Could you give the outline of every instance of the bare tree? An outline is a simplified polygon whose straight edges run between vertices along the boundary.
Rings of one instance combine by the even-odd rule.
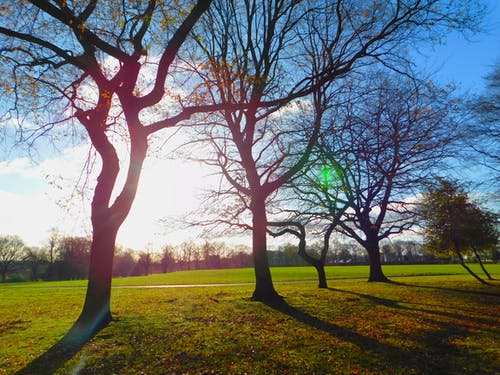
[[[364,65],[379,61],[400,70],[406,62],[395,48],[403,43],[438,35],[444,27],[464,30],[475,26],[477,7],[466,14],[461,14],[459,2],[453,2],[447,14],[440,9],[449,2],[428,1],[361,2],[357,1],[312,1],[308,2],[219,0],[214,2],[203,24],[203,31],[196,38],[205,55],[206,64],[199,64],[194,67],[202,82],[196,100],[210,100],[216,103],[226,103],[228,109],[209,119],[202,135],[213,147],[213,155],[202,157],[205,162],[218,168],[226,182],[215,195],[219,200],[223,196],[234,198],[232,203],[222,205],[227,216],[219,222],[236,225],[252,231],[253,251],[256,282],[253,300],[271,300],[279,297],[273,286],[266,251],[267,244],[266,235],[268,215],[266,206],[279,189],[303,167],[320,130],[322,112],[315,109],[324,105],[325,86]],[[242,109],[234,109],[234,103],[246,103]],[[248,220],[242,218],[249,212]]]
[[[59,243],[61,239],[61,235],[56,231],[58,229],[52,228],[47,242],[48,264],[47,273],[47,277],[49,280],[53,280],[55,276],[54,273],[54,264],[57,257],[57,250],[59,247]]]
[[[90,238],[82,237],[67,236],[60,239],[58,252],[59,254],[59,258],[57,263],[57,277],[59,280],[78,279],[88,278],[89,270],[91,243]]]
[[[30,280],[37,281],[42,278],[44,273],[43,271],[47,264],[48,263],[46,250],[42,248],[31,247],[26,249],[24,258],[24,262],[28,265],[30,274]]]
[[[8,96],[9,111],[1,118],[16,122],[23,140],[29,142],[46,137],[50,130],[62,129],[62,136],[73,133],[73,121],[81,124],[101,160],[99,173],[91,205],[92,241],[88,288],[83,309],[79,318],[65,338],[69,343],[84,341],[111,320],[110,298],[113,257],[117,232],[129,212],[136,193],[142,166],[148,150],[148,140],[154,132],[176,125],[193,114],[210,108],[176,106],[171,114],[164,112],[153,116],[154,110],[164,103],[167,81],[174,60],[195,24],[210,5],[210,0],[191,2],[158,2],[154,0],[132,2],[110,1],[52,1],[32,0],[27,2],[13,2],[3,9],[0,15],[0,55],[2,74],[0,86]],[[120,160],[116,140],[123,140],[128,146],[128,159]],[[121,166],[126,166],[126,178],[122,189],[114,189]]]
[[[169,245],[165,245],[162,249],[162,253],[160,263],[162,272],[165,273],[169,271],[171,271],[175,268],[176,262],[174,251],[175,251],[174,247],[173,247]]]
[[[133,272],[136,266],[136,261],[133,254],[132,250],[128,249],[122,249],[118,248],[114,258],[113,269],[113,276],[125,277],[133,275]]]
[[[500,139],[500,62],[496,62],[491,71],[486,78],[486,88],[483,94],[468,102],[468,106],[476,116],[472,124],[467,124],[467,128],[464,131],[464,142],[474,151],[473,155],[480,164],[487,167],[491,174],[489,179],[485,182],[493,186],[497,195],[500,193],[499,189],[500,183],[500,142],[497,140]],[[470,153],[466,153],[467,161],[470,164]]]
[[[199,251],[198,247],[195,242],[190,241],[186,241],[180,244],[180,260],[184,269],[189,270],[193,269],[193,265],[196,263],[195,261],[198,256],[197,254]]]
[[[392,75],[372,74],[370,79],[352,84],[352,92],[345,94],[350,98],[337,114],[329,134],[323,138],[318,147],[320,153],[334,162],[340,157],[345,166],[342,172],[345,179],[351,206],[344,214],[336,230],[355,240],[366,249],[370,262],[369,281],[387,281],[381,267],[379,242],[384,238],[410,230],[418,219],[415,196],[443,165],[445,158],[451,155],[458,134],[454,103],[447,92],[432,85]],[[317,203],[325,207],[325,216],[332,208],[332,199],[323,199]],[[314,194],[328,198],[327,191],[318,191]]]
[[[143,275],[147,276],[151,274],[152,270],[153,260],[151,251],[147,250],[143,251],[139,254],[139,258],[136,265],[139,269],[139,275]]]
[[[24,256],[25,245],[21,238],[17,236],[8,235],[0,237],[0,270],[1,282],[5,282],[7,279],[8,273],[12,271],[17,262],[23,260]]]

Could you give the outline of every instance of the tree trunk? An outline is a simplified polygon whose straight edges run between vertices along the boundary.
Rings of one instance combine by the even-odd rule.
[[[484,284],[488,285],[488,283],[476,274],[466,265],[464,260],[462,256],[459,248],[455,244],[455,251],[459,259],[462,266],[463,267],[475,278],[480,282]]]
[[[252,297],[252,300],[265,302],[276,300],[281,298],[275,290],[273,284],[267,254],[267,220],[264,200],[254,199],[252,203],[252,227],[252,247],[254,264],[254,268],[256,280],[255,290]]]
[[[324,266],[326,255],[327,248],[323,248],[322,253],[320,259],[317,259],[309,255],[306,251],[306,245],[305,238],[300,238],[299,248],[298,253],[301,258],[311,265],[314,266],[318,274],[318,288],[328,288]]]
[[[477,260],[480,265],[481,268],[484,273],[488,278],[490,280],[494,280],[486,269],[483,263],[479,254],[475,248],[473,248],[473,251]]]
[[[110,308],[111,285],[116,237],[119,229],[129,212],[137,191],[140,174],[147,150],[147,140],[145,134],[131,134],[131,149],[127,177],[122,190],[110,207],[111,196],[119,173],[119,159],[113,146],[103,133],[89,131],[94,145],[100,154],[102,161],[101,171],[98,178],[93,197],[91,218],[93,233],[90,258],[88,287],[83,309],[78,319],[62,340],[63,345],[70,346],[76,346],[81,345],[109,323],[112,318]]]
[[[321,288],[328,288],[325,270],[324,268],[324,264],[321,262],[319,261],[314,264],[313,264],[318,274],[318,278],[319,282],[318,287]]]
[[[389,280],[384,274],[382,270],[380,256],[380,251],[379,246],[377,240],[368,240],[367,243],[366,249],[368,253],[370,266],[370,270],[368,282],[388,282]]]

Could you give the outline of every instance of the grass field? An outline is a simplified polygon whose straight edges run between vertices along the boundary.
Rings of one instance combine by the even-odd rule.
[[[254,272],[252,268],[239,268],[237,269],[207,270],[199,270],[176,272],[135,277],[117,278],[113,279],[113,286],[117,287],[124,286],[143,286],[166,285],[199,284],[253,283],[255,282]],[[467,271],[458,264],[445,264],[443,265],[384,265],[383,270],[388,277],[397,277],[443,275],[468,275]],[[305,281],[317,281],[317,274],[314,268],[309,266],[303,267],[275,267],[271,268],[273,279],[276,282]],[[325,268],[327,279],[363,278],[368,279],[369,266],[330,266]],[[40,287],[85,287],[87,283],[85,280],[73,280],[47,283],[35,282],[18,283],[9,285],[9,287],[33,288]],[[490,273],[500,275],[500,264],[490,264],[486,266]],[[471,268],[480,274],[481,270],[477,264],[471,264]]]
[[[320,291],[311,281],[275,285],[285,302],[272,306],[250,301],[253,285],[176,288],[115,288],[112,295],[112,309],[115,320],[82,348],[69,361],[47,364],[46,371],[51,374],[53,365],[57,374],[177,374],[185,373],[252,374],[500,374],[500,282],[495,281],[489,286],[482,285],[461,271],[460,267],[438,266],[384,266],[387,275],[394,276],[395,284],[368,283],[359,277],[366,277],[366,269],[355,267],[330,267],[328,271],[330,289]],[[0,285],[0,374],[13,374],[50,349],[62,336],[79,314],[85,293],[82,282],[24,284]],[[115,280],[115,286],[202,283],[244,283],[253,281],[253,270],[240,269],[219,271],[194,271]],[[308,267],[294,268],[276,268],[272,270],[275,281],[294,281],[315,279],[314,271]],[[496,279],[500,279],[500,265],[490,265],[489,269]]]

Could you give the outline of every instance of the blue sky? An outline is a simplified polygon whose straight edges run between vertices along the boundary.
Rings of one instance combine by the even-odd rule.
[[[489,0],[484,2],[490,11],[484,21],[483,27],[485,31],[480,34],[470,36],[467,41],[462,34],[452,33],[444,40],[444,44],[425,49],[421,48],[423,54],[415,62],[418,66],[431,73],[435,73],[434,77],[440,84],[455,83],[459,89],[473,93],[479,93],[484,87],[484,78],[491,69],[493,64],[500,61],[500,0]]]
[[[81,162],[82,154],[88,151],[87,146],[66,149],[60,154],[50,156],[35,164],[28,158],[17,155],[8,157],[0,155],[0,235],[11,234],[18,234],[30,245],[43,245],[49,234],[50,229],[55,227],[64,232],[75,235],[88,233],[88,202],[83,202],[77,199],[69,206],[60,205],[70,194],[82,168]],[[149,245],[157,247],[165,243],[177,243],[185,239],[192,239],[197,236],[187,232],[165,233],[165,229],[157,220],[167,214],[180,215],[187,210],[196,208],[197,204],[196,194],[206,182],[199,177],[205,173],[200,166],[191,165],[153,159],[147,161],[136,201],[130,214],[119,234],[118,243],[138,249]],[[423,70],[436,73],[433,78],[441,84],[452,82],[458,86],[460,91],[478,93],[484,88],[484,78],[495,62],[500,61],[500,1],[490,0],[487,2],[491,11],[485,21],[486,32],[472,37],[468,40],[457,34],[452,34],[445,40],[445,44],[422,50],[424,54],[416,58],[415,63]],[[178,176],[178,180],[183,180],[182,186],[173,184],[160,176]],[[150,198],[159,196],[165,197],[160,201]]]

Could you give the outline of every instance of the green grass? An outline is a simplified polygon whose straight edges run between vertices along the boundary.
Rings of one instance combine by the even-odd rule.
[[[500,281],[486,287],[464,274],[455,274],[452,268],[443,267],[451,275],[436,275],[444,272],[428,266],[404,268],[385,267],[387,275],[400,275],[417,272],[433,276],[411,276],[399,279],[393,284],[368,283],[358,279],[330,279],[329,290],[320,290],[312,283],[276,284],[277,291],[285,297],[286,304],[274,307],[250,301],[253,285],[177,288],[114,289],[112,295],[112,309],[115,320],[59,368],[56,374],[177,374],[181,373],[282,374],[487,374],[500,373],[500,316]],[[44,353],[61,338],[77,317],[82,305],[85,288],[61,288],[53,286],[76,284],[36,283],[22,287],[10,285],[0,287],[0,374],[13,374]],[[201,283],[247,281],[247,277],[252,277],[252,270],[225,270],[224,279],[212,271],[171,274],[170,283],[185,284],[187,279]],[[311,278],[304,267],[299,269],[274,268],[273,273],[275,280],[288,281],[298,277]],[[348,267],[336,267],[336,273],[354,277],[366,270]],[[167,276],[154,275],[144,279],[138,278],[134,283],[146,283],[149,279],[162,284]],[[499,268],[489,266],[497,278]]]
[[[145,276],[118,278],[113,279],[113,286],[173,285],[180,284],[214,284],[237,283],[255,283],[254,272],[252,268],[238,268],[236,269],[210,270],[195,270]],[[458,264],[446,264],[442,265],[386,265],[382,267],[387,277],[427,276],[436,275],[468,275],[466,270]],[[314,281],[318,278],[314,268],[309,266],[301,267],[271,267],[274,282],[305,281],[309,280]],[[369,266],[328,266],[326,270],[327,278],[331,280],[349,278],[368,278]],[[9,287],[85,287],[87,283],[85,280],[74,280],[72,281],[62,281],[47,283],[22,283],[10,284]],[[500,276],[500,264],[488,264],[487,269],[493,275]],[[470,264],[471,268],[476,272],[481,273],[480,267],[476,264]]]

